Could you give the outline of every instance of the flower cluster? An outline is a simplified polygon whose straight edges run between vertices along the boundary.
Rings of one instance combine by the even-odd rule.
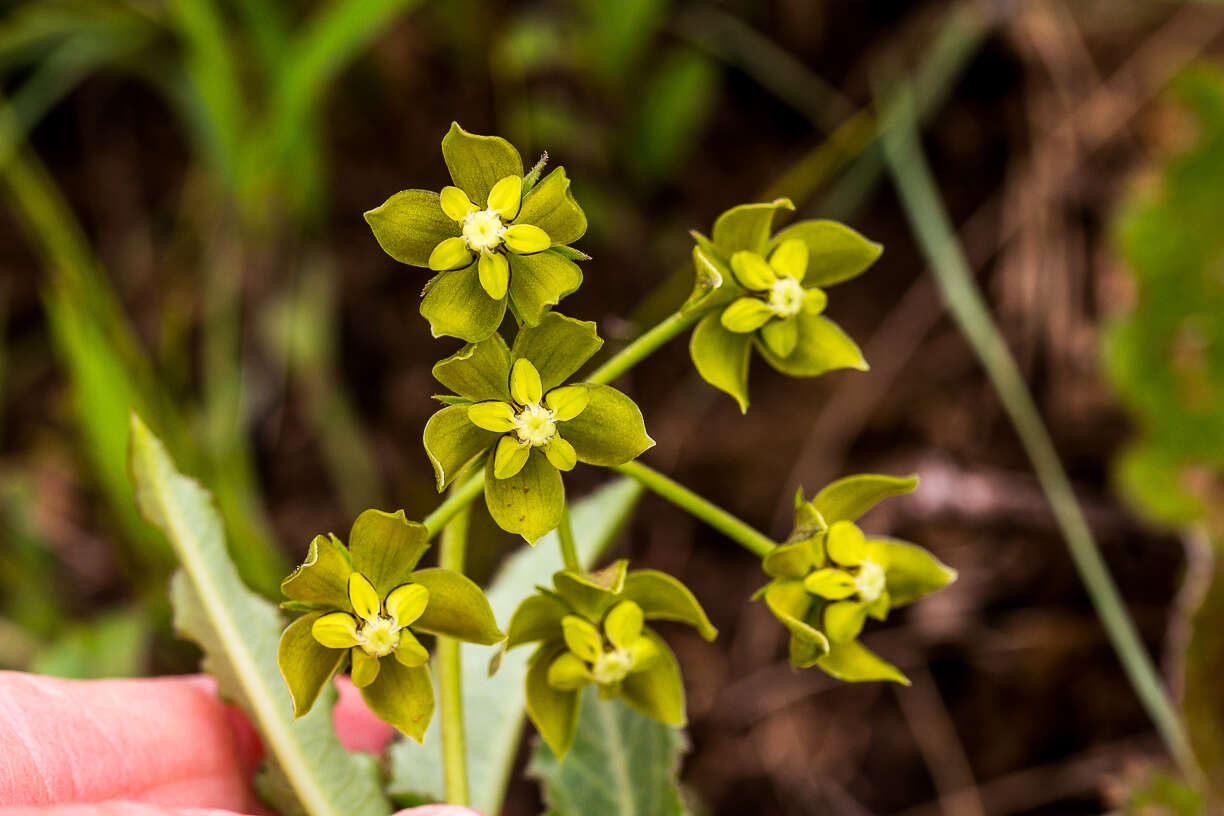
[[[820,491],[810,502],[804,500],[801,489],[796,496],[795,530],[788,540],[764,557],[763,568],[773,579],[757,593],[791,633],[790,660],[795,667],[815,666],[845,681],[890,680],[908,684],[905,675],[857,641],[868,616],[883,622],[892,608],[907,604],[956,580],[956,572],[916,545],[889,538],[868,538],[853,521],[882,499],[914,490],[918,479],[861,474],[839,480]]]
[[[287,610],[306,612],[286,629],[278,649],[278,662],[293,699],[295,717],[309,712],[325,683],[350,660],[352,680],[373,712],[385,721],[420,741],[432,715],[435,699],[426,663],[430,655],[413,632],[443,635],[475,643],[494,644],[504,639],[482,590],[462,574],[444,569],[414,569],[428,546],[428,534],[421,524],[407,520],[402,511],[393,514],[367,509],[353,523],[347,547],[333,535],[315,537],[304,562],[281,584]]]
[[[574,738],[582,689],[594,683],[603,699],[620,698],[644,715],[677,726],[685,724],[684,688],[677,660],[662,639],[644,624],[645,620],[662,619],[688,623],[709,641],[718,634],[692,593],[674,578],[656,570],[627,571],[628,561],[620,560],[594,574],[564,570],[553,575],[553,590],[543,590],[521,602],[508,627],[507,649],[532,642],[540,644],[530,660],[527,682],[527,711],[542,737],[557,756],[565,755]]]
[[[882,248],[840,223],[822,220],[801,221],[770,237],[771,220],[779,209],[793,210],[790,200],[780,199],[773,202],[737,206],[723,213],[715,222],[711,239],[695,231],[693,256],[698,275],[698,284],[686,308],[708,312],[691,335],[690,354],[699,373],[707,382],[734,397],[743,411],[747,411],[749,363],[753,346],[777,371],[793,377],[813,377],[842,367],[864,370],[868,367],[857,345],[832,321],[823,315],[828,298],[822,288],[854,277],[866,270],[880,256]]]

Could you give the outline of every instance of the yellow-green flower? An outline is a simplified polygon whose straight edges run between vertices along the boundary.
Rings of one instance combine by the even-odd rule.
[[[559,167],[540,179],[540,165],[525,174],[520,153],[503,138],[470,134],[454,123],[442,141],[443,156],[454,182],[439,193],[422,190],[404,190],[364,215],[381,247],[392,257],[405,264],[428,268],[438,274],[426,284],[421,310],[436,336],[453,336],[472,343],[482,341],[497,331],[508,307],[522,325],[536,326],[546,312],[581,285],[582,273],[574,261],[588,257],[568,246],[585,234],[587,219],[574,199],[564,169]]]

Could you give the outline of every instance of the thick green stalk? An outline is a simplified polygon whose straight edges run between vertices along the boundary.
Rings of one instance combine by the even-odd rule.
[[[557,531],[563,562],[567,570],[580,571],[581,567],[577,553],[572,522],[567,501],[564,508],[562,519]]]
[[[469,790],[467,772],[463,710],[460,642],[454,638],[438,636],[436,645],[441,717],[443,772],[446,803],[466,806],[469,802]],[[464,572],[470,512],[466,508],[456,513],[444,529],[439,556],[439,566],[460,573]]]
[[[725,510],[705,499],[661,473],[635,460],[615,468],[618,472],[635,480],[645,487],[727,536],[758,557],[764,557],[776,546],[776,542]]]
[[[1051,439],[1022,376],[975,283],[937,191],[937,186],[920,147],[911,95],[906,90],[891,108],[895,113],[883,134],[884,152],[912,230],[927,259],[948,308],[988,374],[1033,465],[1088,594],[1135,691],[1186,778],[1195,782],[1202,778],[1183,725],[1165,692],[1159,675],[1141,641],[1091,533]]]
[[[698,320],[704,314],[699,309],[688,312],[681,310],[672,314],[646,333],[640,336],[602,365],[587,378],[587,382],[602,384],[611,383],[625,373],[668,341],[682,332]]]
[[[453,487],[445,500],[422,521],[432,539],[446,524],[483,492],[485,478],[484,471],[480,470],[460,486]]]

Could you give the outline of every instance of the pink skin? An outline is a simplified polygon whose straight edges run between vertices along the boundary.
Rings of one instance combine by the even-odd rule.
[[[217,700],[212,679],[200,676],[120,680],[73,681],[12,672],[0,672],[0,816],[235,816],[239,814],[268,814],[251,791],[250,779],[264,751],[255,731],[238,710]],[[340,698],[333,715],[338,737],[350,749],[380,753],[390,741],[394,731],[369,713],[357,691],[346,681],[338,681]],[[404,811],[396,816],[480,816],[467,808],[448,806],[427,806]]]

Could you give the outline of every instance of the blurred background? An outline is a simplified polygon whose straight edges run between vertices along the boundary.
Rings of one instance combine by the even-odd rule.
[[[920,543],[961,572],[957,584],[871,628],[864,641],[910,674],[913,688],[845,684],[787,667],[784,629],[750,595],[765,580],[745,552],[656,498],[646,497],[614,553],[674,573],[694,589],[723,635],[710,645],[680,626],[665,631],[685,666],[692,727],[682,778],[707,814],[996,814],[1199,813],[1197,802],[1162,773],[1167,757],[1095,618],[1030,463],[982,367],[946,312],[894,191],[878,142],[875,88],[912,80],[925,150],[970,264],[1024,373],[1138,629],[1184,703],[1207,760],[1224,758],[1224,634],[1195,624],[1224,619],[1224,576],[1213,582],[1224,499],[1224,77],[1224,8],[1153,0],[898,2],[591,0],[510,3],[493,0],[39,0],[6,3],[0,25],[0,549],[0,666],[79,677],[195,671],[197,654],[171,634],[164,585],[173,563],[164,541],[135,516],[124,465],[128,411],[135,406],[217,497],[243,577],[269,596],[316,532],[344,532],[363,507],[402,508],[419,519],[438,502],[419,435],[435,405],[429,367],[459,344],[433,340],[416,307],[427,272],[396,264],[380,251],[360,215],[399,189],[447,184],[438,142],[450,123],[510,138],[529,161],[544,150],[567,169],[590,220],[584,287],[561,305],[566,314],[597,320],[611,350],[674,310],[692,287],[689,234],[735,203],[787,195],[801,217],[839,218],[887,247],[873,271],[831,291],[829,314],[859,340],[873,369],[799,382],[755,363],[750,414],[699,380],[679,339],[619,383],[640,403],[657,446],[644,459],[775,537],[786,536],[793,493],[853,472],[919,473],[919,492],[884,503],[863,526]],[[472,570],[484,580],[516,543],[481,517]],[[520,778],[505,813],[538,813],[537,787]],[[608,477],[581,467],[567,482],[579,496]]]

